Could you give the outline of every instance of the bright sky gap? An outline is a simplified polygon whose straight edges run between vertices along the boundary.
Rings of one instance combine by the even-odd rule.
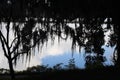
[[[51,67],[58,63],[63,63],[64,65],[68,64],[69,59],[72,58],[71,55],[72,51],[71,53],[71,47],[72,39],[71,41],[69,37],[66,41],[62,40],[61,40],[59,44],[57,37],[58,39],[57,35],[55,38],[54,45],[52,44],[52,40],[49,40],[46,47],[46,45],[43,45],[45,46],[41,49],[43,50],[39,52],[36,50],[35,54],[37,55],[31,57],[31,59],[30,63],[23,62],[22,64],[22,58],[18,61],[17,66],[16,65],[15,70],[24,70],[28,67],[30,67],[38,65],[47,65],[48,63],[49,67]],[[106,56],[107,60],[103,63],[106,65],[113,65],[112,59],[113,55],[114,49],[116,46],[112,47],[106,47],[107,43],[108,40],[109,42],[109,35],[113,33],[113,31],[111,30],[109,30],[103,34],[106,36],[104,38],[106,42],[104,46],[101,46],[105,49],[105,53],[104,56]],[[75,59],[76,65],[80,68],[84,68],[85,66],[84,67],[85,62],[84,57],[84,52],[85,54],[84,48],[81,49],[81,53],[79,55],[79,48],[77,47],[75,51],[73,56]],[[0,68],[4,68],[9,69],[7,61],[8,60],[4,57],[3,52],[0,44],[0,64],[4,64],[2,65],[0,65]],[[2,31],[4,34],[5,36],[6,32],[5,29],[4,29],[6,25],[5,23],[1,23],[3,24],[0,26],[4,26],[2,27]],[[75,24],[71,23],[69,23],[68,26],[74,29],[75,29]],[[13,36],[12,29],[10,33],[11,38],[10,40],[14,39],[13,38]],[[103,24],[102,27],[104,29],[106,28],[106,24]],[[36,24],[36,26],[38,26],[41,24]],[[10,25],[12,26],[12,22]],[[77,26],[79,26],[78,23]],[[55,59],[57,60],[54,60]]]

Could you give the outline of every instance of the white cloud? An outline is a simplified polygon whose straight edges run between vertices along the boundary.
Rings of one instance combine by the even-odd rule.
[[[49,40],[46,48],[45,44],[42,49],[43,50],[38,53],[36,48],[36,52],[35,56],[31,57],[31,59],[30,63],[28,62],[24,62],[26,61],[22,62],[22,58],[20,58],[20,59],[17,63],[17,67],[16,65],[15,70],[23,70],[27,68],[28,67],[34,66],[42,64],[42,59],[49,56],[56,56],[63,55],[65,53],[71,53],[71,40],[69,39],[65,40],[67,41],[60,40],[60,41],[59,43],[57,38],[56,36],[54,43],[54,45],[51,45],[51,42],[53,41]],[[7,58],[6,60],[3,54],[4,53],[2,52],[0,52],[1,53],[2,53],[0,57],[0,64],[4,64],[5,65],[0,65],[0,68],[8,68]],[[24,58],[25,60],[25,57]]]
[[[60,44],[58,41],[58,39],[59,38],[55,37],[54,45],[50,44],[52,43],[52,40],[49,40],[46,48],[46,45],[43,46],[42,51],[39,52],[39,54],[36,48],[35,56],[31,57],[30,65],[29,63],[24,61],[25,62],[22,62],[22,58],[19,59],[21,60],[19,60],[15,69],[16,70],[23,70],[27,68],[28,67],[34,66],[42,64],[42,59],[49,56],[56,56],[63,55],[65,53],[71,53],[71,45],[72,41],[69,37],[65,42],[64,40],[60,40]],[[0,68],[9,68],[8,65],[7,60],[4,56],[3,52],[1,48],[2,48],[0,44]],[[105,40],[108,41],[109,39],[109,37],[108,37],[110,33],[110,31],[109,31],[104,34],[106,35]],[[73,24],[69,24],[70,27],[74,29],[75,27],[75,25]],[[78,47],[77,47],[75,52],[78,53],[79,53],[79,51]],[[81,52],[85,52],[84,51],[83,47]],[[83,60],[81,56],[80,58]],[[11,36],[14,34],[9,35]],[[110,47],[108,50],[111,49]],[[108,56],[108,55],[109,54],[105,55]],[[24,59],[26,59],[25,56]],[[107,48],[105,49],[107,50]],[[107,53],[109,52],[105,52]]]
[[[42,56],[47,56],[51,55],[52,56],[61,55],[65,53],[66,52],[70,52],[71,50],[71,40],[69,39],[67,39],[67,41],[60,40],[60,41],[59,43],[57,38],[56,36],[54,43],[54,45],[51,45],[51,39],[48,43],[48,44],[46,49],[44,46],[42,54],[44,55]]]

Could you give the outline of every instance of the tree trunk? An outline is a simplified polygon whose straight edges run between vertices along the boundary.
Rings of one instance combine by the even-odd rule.
[[[119,70],[120,66],[120,33],[119,35],[120,26],[119,17],[117,16],[113,19],[114,21],[114,23],[118,26],[114,26],[116,27],[116,32],[114,32],[118,35],[117,40],[117,57],[118,57],[116,62],[115,65]]]
[[[15,75],[13,67],[12,60],[10,59],[8,59],[10,72],[11,80],[15,80]]]
[[[117,45],[117,53],[118,59],[117,57],[116,67],[120,68],[120,34],[118,32],[118,36]],[[119,27],[120,27],[120,25],[118,26]],[[120,28],[118,29],[119,31]]]

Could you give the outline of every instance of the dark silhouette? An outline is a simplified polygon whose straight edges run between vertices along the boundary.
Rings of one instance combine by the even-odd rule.
[[[73,70],[78,68],[76,67],[74,58],[73,58],[69,60],[68,65],[64,65],[68,68],[67,69]]]
[[[90,62],[90,66],[92,64],[103,65],[100,63],[105,61],[104,56],[103,57],[104,49],[102,49],[102,47],[105,43],[104,38],[104,31],[102,27],[102,24],[107,24],[107,29],[109,29],[113,28],[114,32],[115,33],[110,36],[109,46],[113,46],[117,45],[116,49],[118,58],[115,62],[115,66],[119,69],[120,65],[120,59],[119,48],[120,44],[119,40],[120,35],[118,30],[120,25],[118,16],[119,18],[118,6],[116,5],[117,1],[106,0],[95,1],[97,0],[81,0],[79,3],[79,0],[74,0],[76,1],[70,0],[1,0],[0,3],[0,23],[5,22],[7,23],[6,28],[5,27],[7,35],[4,35],[1,28],[0,33],[0,39],[4,53],[5,56],[8,60],[10,70],[11,78],[12,79],[14,79],[14,73],[13,64],[16,64],[20,56],[25,54],[30,59],[31,54],[35,54],[31,52],[34,51],[35,47],[38,47],[42,46],[46,41],[47,43],[49,36],[53,41],[54,39],[54,35],[58,36],[59,42],[60,40],[61,39],[66,40],[69,35],[72,40],[72,50],[74,50],[76,46],[80,46],[79,47],[80,50],[82,46],[83,48],[84,46],[86,54],[91,54],[92,52],[97,56],[91,57],[91,56],[86,57],[86,67]],[[9,34],[10,34],[11,23],[13,23],[12,29],[13,29],[14,34],[14,38],[11,44],[10,42],[10,38]],[[75,29],[72,28],[67,25],[69,23],[74,23],[75,25]],[[36,23],[39,23],[41,26],[36,27]],[[59,70],[60,66],[59,65],[55,65]],[[63,37],[62,34],[66,34],[66,37]],[[73,61],[71,65],[74,67],[73,63],[75,62]],[[22,23],[25,26],[21,26]],[[105,22],[106,18],[108,20]],[[79,24],[79,26],[76,25]],[[52,23],[53,25],[50,24]]]

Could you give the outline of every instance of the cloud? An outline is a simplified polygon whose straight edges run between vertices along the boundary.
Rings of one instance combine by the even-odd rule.
[[[63,54],[66,52],[69,53],[67,52],[71,52],[71,42],[73,42],[69,39],[65,40],[67,41],[62,40],[61,39],[59,43],[57,38],[56,36],[54,43],[54,45],[51,45],[51,41],[52,43],[51,39],[48,43],[47,48],[44,47],[43,50],[42,55],[43,53],[43,57],[50,56],[62,55]]]
[[[36,55],[32,57],[31,55],[31,58],[30,63],[28,59],[26,62],[26,56],[24,56],[24,61],[22,61],[22,58],[19,59],[16,66],[15,68],[14,66],[15,70],[22,71],[20,70],[25,70],[29,67],[40,65],[42,63],[40,59],[38,54],[36,54]]]
[[[22,62],[22,58],[20,58],[20,59],[17,63],[16,68],[15,66],[15,70],[24,70],[28,67],[39,65],[43,64],[42,60],[45,58],[50,57],[48,56],[54,57],[61,56],[65,54],[68,56],[66,53],[69,53],[70,55],[71,51],[72,40],[69,38],[65,41],[64,40],[60,40],[60,42],[58,42],[58,37],[55,37],[54,44],[50,44],[54,41],[50,40],[48,41],[47,45],[48,46],[44,45],[41,52],[41,49],[39,53],[36,48],[35,55],[36,56],[32,56],[31,59],[30,63],[28,62]],[[0,46],[0,68],[7,68],[7,69],[9,68],[7,60],[4,56],[1,45]],[[83,57],[84,53],[84,49],[82,48],[81,54],[82,53],[80,57],[78,57],[79,56],[75,54],[75,55],[77,58],[78,61],[75,61],[79,63],[79,62],[81,58],[81,60],[84,61]],[[113,49],[109,48],[106,48],[107,51],[105,52],[106,54],[104,55],[109,57],[109,58],[107,58],[109,61],[110,56],[108,56],[108,55],[112,53]],[[105,37],[106,35],[105,40],[108,41],[109,39],[109,37],[108,37],[110,33],[110,31],[109,31],[105,33]],[[73,24],[69,24],[70,27],[74,29],[75,27],[75,25]],[[78,46],[75,52],[75,53],[79,53],[79,51]],[[26,58],[27,57],[24,57],[24,61]],[[13,33],[12,35],[11,33],[11,39],[12,37]],[[111,53],[107,52],[110,51],[111,51]],[[2,31],[5,32],[5,30]],[[81,64],[80,62],[79,66]],[[65,57],[64,59],[66,59]],[[79,58],[80,58],[79,60],[78,58]],[[105,28],[105,25],[104,26]]]
[[[59,38],[55,37],[54,45],[51,44],[52,40],[49,40],[46,48],[46,45],[43,46],[42,51],[39,52],[39,54],[36,48],[35,55],[36,56],[32,56],[29,64],[29,60],[28,62],[23,61],[25,62],[22,62],[23,57],[22,59],[22,57],[19,59],[15,68],[15,70],[24,70],[28,67],[34,66],[42,64],[42,59],[50,56],[54,56],[52,57],[57,56],[64,55],[66,53],[71,53],[71,42],[73,42],[69,39],[65,40],[67,41],[62,40],[61,39],[59,43],[58,41],[58,39]],[[0,52],[0,60],[0,64],[4,64],[5,65],[0,65],[0,68],[8,68],[6,69],[10,68],[8,66],[7,59],[3,56],[5,55],[1,54],[2,53],[4,52]],[[26,58],[26,56],[24,56],[24,61]]]

